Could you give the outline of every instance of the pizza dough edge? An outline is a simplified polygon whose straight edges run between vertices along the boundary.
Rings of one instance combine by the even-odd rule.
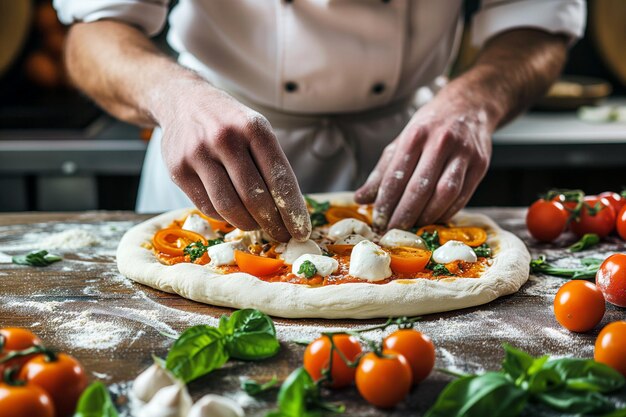
[[[145,285],[203,303],[232,308],[256,308],[272,316],[291,318],[361,319],[394,316],[412,316],[460,309],[485,304],[499,297],[517,292],[528,279],[530,255],[522,241],[511,233],[503,230],[488,217],[480,214],[461,212],[452,219],[457,223],[483,226],[493,231],[488,238],[489,245],[499,248],[492,265],[480,278],[455,278],[436,280],[417,279],[385,284],[353,283],[314,288],[291,283],[268,283],[246,273],[220,274],[200,265],[190,264],[162,265],[143,244],[150,242],[155,232],[191,210],[190,208],[171,211],[152,218],[129,229],[120,241],[117,252],[117,262],[119,271],[128,278]],[[323,200],[329,200],[338,204],[352,202],[353,193],[331,193],[311,196]]]

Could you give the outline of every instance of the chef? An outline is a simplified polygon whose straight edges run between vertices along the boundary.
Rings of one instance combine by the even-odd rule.
[[[66,45],[66,63],[72,81],[111,114],[130,123],[157,127],[147,150],[136,209],[142,212],[164,211],[193,204],[208,215],[224,219],[245,230],[262,228],[277,240],[304,239],[310,234],[310,223],[300,190],[311,192],[356,189],[357,202],[374,204],[374,225],[382,229],[425,224],[447,219],[466,205],[489,166],[492,132],[528,107],[556,79],[564,63],[568,46],[584,32],[585,0],[484,0],[472,23],[472,41],[481,51],[472,68],[446,84],[441,81],[455,55],[462,26],[462,0],[180,0],[169,14],[168,44],[179,54],[177,62],[160,52],[148,38],[160,32],[168,18],[169,0],[54,0],[61,21],[72,25]],[[429,87],[437,95],[417,109],[414,98],[419,87]]]

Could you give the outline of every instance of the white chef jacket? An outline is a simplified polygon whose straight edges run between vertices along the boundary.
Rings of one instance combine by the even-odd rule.
[[[179,53],[179,63],[197,71],[211,83],[227,91],[268,117],[304,192],[352,189],[365,179],[386,144],[393,140],[406,124],[415,108],[411,100],[418,88],[430,85],[445,72],[454,55],[461,26],[462,0],[180,0],[169,15],[168,43]],[[573,41],[584,32],[586,13],[585,0],[483,0],[480,9],[473,18],[472,40],[477,47],[499,33],[515,28],[528,27],[568,35]],[[168,15],[168,0],[54,0],[60,19],[65,23],[111,19],[128,22],[151,36],[161,31]],[[143,169],[138,211],[161,211],[191,204],[185,195],[171,182],[160,153],[160,133],[157,129],[149,147]]]

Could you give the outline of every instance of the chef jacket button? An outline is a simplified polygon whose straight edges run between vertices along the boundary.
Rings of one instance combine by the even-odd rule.
[[[372,86],[372,93],[377,94],[381,94],[384,92],[385,88],[385,84],[381,82],[377,83]]]
[[[286,91],[291,93],[297,91],[298,89],[298,84],[292,81],[290,81],[285,83],[284,87]]]

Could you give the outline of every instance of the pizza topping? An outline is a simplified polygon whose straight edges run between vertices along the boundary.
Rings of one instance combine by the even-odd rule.
[[[406,247],[399,247],[388,249],[391,257],[391,262],[390,266],[393,272],[398,273],[416,273],[424,271],[430,260],[431,256],[431,252],[427,250],[405,246]]]
[[[235,265],[235,256],[234,251],[240,249],[244,249],[240,242],[225,242],[209,247],[207,251],[210,259],[209,265],[213,267],[228,265]]]
[[[446,264],[454,261],[477,262],[477,256],[471,247],[462,242],[452,240],[447,242],[433,252],[433,260],[440,264]]]
[[[367,222],[368,220],[366,216],[358,212],[358,208],[350,206],[334,206],[329,208],[325,214],[327,220],[331,225],[336,223],[344,219],[349,219],[351,218],[359,220],[363,222]]]
[[[183,224],[181,229],[191,231],[197,233],[201,235],[207,239],[214,239],[219,237],[217,233],[214,231],[209,222],[199,215],[195,214],[189,214]]]
[[[391,229],[382,237],[379,243],[382,247],[409,247],[423,249],[427,249],[426,244],[422,238],[413,233],[399,229]]]
[[[299,242],[292,238],[288,243],[286,247],[284,252],[280,254],[280,258],[287,264],[292,264],[301,256],[305,254],[322,255],[322,252],[319,246],[312,240],[308,240],[304,242]]]
[[[391,259],[390,255],[377,245],[370,241],[365,240],[355,245],[353,249],[350,260],[349,274],[354,277],[364,279],[370,281],[377,281],[385,279],[391,276],[392,272],[390,267]]]
[[[329,239],[335,240],[335,241],[353,234],[357,234],[371,240],[375,235],[369,225],[362,221],[350,218],[341,220],[331,226],[328,231],[328,235]]]
[[[298,276],[302,278],[310,278],[315,275],[319,275],[323,277],[326,277],[332,274],[338,270],[339,265],[338,261],[330,257],[319,255],[304,254],[295,260],[292,266],[292,271]]]
[[[340,239],[338,239],[335,243],[335,245],[349,245],[353,246],[360,242],[364,240],[366,240],[367,239],[359,234],[352,234]]]
[[[188,245],[194,242],[200,242],[204,245],[208,245],[208,241],[200,234],[190,231],[174,227],[169,227],[171,228],[162,229],[157,232],[153,238],[153,245],[157,251],[164,253],[171,256],[185,256],[184,250]]]
[[[238,228],[228,233],[224,237],[225,242],[231,242],[238,241],[246,247],[253,245],[263,245],[264,236],[262,231],[258,230],[252,231],[244,231]]]
[[[250,254],[239,250],[235,250],[234,255],[236,263],[240,270],[240,271],[245,272],[258,277],[273,274],[279,271],[284,266],[284,261],[280,259],[270,258]]]
[[[328,221],[325,214],[330,207],[330,202],[326,201],[321,203],[307,196],[304,197],[309,208],[311,224],[313,228],[318,227],[324,225],[328,223]]]
[[[331,256],[333,254],[341,256],[348,256],[351,254],[352,250],[354,247],[354,245],[346,244],[328,244],[327,246],[326,244],[326,249],[332,253],[328,254]]]

